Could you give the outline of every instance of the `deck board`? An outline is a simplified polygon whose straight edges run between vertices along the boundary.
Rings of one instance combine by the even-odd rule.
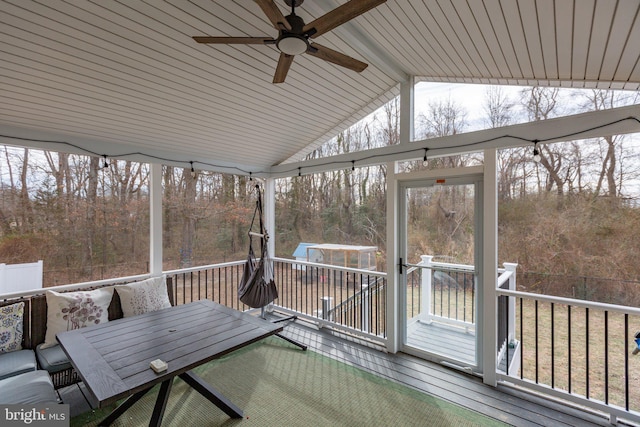
[[[419,324],[413,327],[411,332],[407,338],[407,345],[446,357],[450,359],[461,361],[463,364],[475,365],[476,361],[476,336],[463,330],[434,322],[429,324]]]

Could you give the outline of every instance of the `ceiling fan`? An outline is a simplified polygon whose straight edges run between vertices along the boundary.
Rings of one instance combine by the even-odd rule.
[[[344,54],[310,41],[311,38],[315,38],[376,7],[387,0],[350,0],[308,24],[304,23],[303,19],[295,14],[295,8],[301,5],[304,0],[284,0],[291,9],[291,14],[284,16],[273,0],[255,0],[279,33],[277,38],[263,37],[220,37],[198,36],[192,37],[196,42],[208,44],[262,44],[269,45],[274,44],[281,53],[272,83],[283,83],[296,54],[308,54],[318,58],[361,73],[368,65]]]

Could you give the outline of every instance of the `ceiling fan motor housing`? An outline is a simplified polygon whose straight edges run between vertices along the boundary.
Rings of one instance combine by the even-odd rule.
[[[302,18],[292,13],[285,17],[291,26],[291,31],[281,30],[276,43],[277,48],[282,52],[289,55],[295,55],[305,53],[309,46],[308,37],[304,35],[303,28],[305,24]]]

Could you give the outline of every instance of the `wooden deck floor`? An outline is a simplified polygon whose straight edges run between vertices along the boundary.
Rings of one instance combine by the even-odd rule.
[[[429,324],[419,323],[415,324],[410,330],[407,337],[407,344],[412,347],[432,353],[438,354],[450,359],[459,361],[467,365],[475,365],[476,361],[476,351],[475,334],[468,332],[463,329],[435,322]]]
[[[284,335],[290,338],[308,345],[310,350],[362,369],[384,378],[389,379],[485,415],[515,426],[610,426],[608,420],[598,416],[571,408],[506,386],[491,387],[484,384],[479,378],[405,354],[390,354],[365,341],[354,339],[326,329],[319,329],[305,322],[295,321],[286,326]],[[91,410],[82,394],[82,384],[59,390],[63,402],[71,404],[71,416]]]
[[[408,355],[402,353],[388,354],[366,342],[350,339],[341,334],[324,329],[319,329],[299,321],[286,327],[283,335],[308,345],[310,350],[397,382],[515,426],[611,426],[607,419],[554,402],[505,386],[491,387],[483,384],[480,378]]]

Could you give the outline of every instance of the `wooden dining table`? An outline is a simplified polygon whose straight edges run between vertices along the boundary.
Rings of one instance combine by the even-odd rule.
[[[110,425],[154,386],[161,384],[149,425],[157,426],[161,424],[174,379],[178,376],[232,418],[243,418],[243,411],[212,386],[191,372],[193,368],[282,331],[283,327],[247,313],[240,312],[208,300],[202,300],[190,303],[113,321],[87,328],[73,330],[57,334],[58,341],[91,395],[94,406],[103,408],[125,398],[99,425]],[[151,369],[150,362],[157,359],[167,362],[168,367],[166,371],[158,373]]]

